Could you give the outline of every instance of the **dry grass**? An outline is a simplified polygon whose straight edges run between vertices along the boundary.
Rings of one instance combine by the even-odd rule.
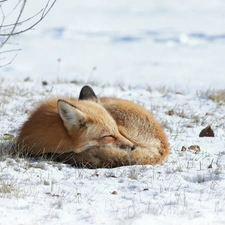
[[[204,92],[200,91],[201,92],[197,95],[204,96],[208,99],[214,101],[212,102],[221,103],[225,103],[225,89],[219,90],[208,89],[208,90]]]

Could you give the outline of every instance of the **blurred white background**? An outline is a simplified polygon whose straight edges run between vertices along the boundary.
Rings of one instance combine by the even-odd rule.
[[[33,80],[74,80],[104,84],[123,84],[135,86],[139,85],[192,87],[223,88],[225,83],[225,1],[221,0],[208,1],[198,0],[183,1],[175,0],[126,0],[122,1],[86,0],[82,1],[66,0],[68,1],[58,0],[46,18],[32,30],[10,39],[10,49],[13,45],[22,49],[10,65],[0,69],[0,77],[14,80],[29,77]],[[44,0],[39,1],[29,0],[23,17],[26,18],[33,15],[41,9],[45,4]],[[3,4],[4,12],[9,12],[16,2],[11,0]],[[14,53],[10,53],[1,62],[10,61]],[[13,21],[13,13],[6,18]]]

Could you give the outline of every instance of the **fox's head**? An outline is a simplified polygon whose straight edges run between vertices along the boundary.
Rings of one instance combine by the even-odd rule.
[[[134,150],[135,148],[134,144],[126,138],[120,134],[116,123],[104,107],[97,103],[93,101],[87,100],[77,101],[73,104],[63,100],[58,100],[58,111],[61,118],[65,127],[73,142],[74,152],[78,153],[97,147],[112,145],[113,146],[128,150]]]

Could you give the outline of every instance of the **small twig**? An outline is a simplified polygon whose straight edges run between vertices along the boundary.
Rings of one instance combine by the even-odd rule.
[[[10,65],[14,60],[16,58],[18,54],[16,54],[9,62],[3,65],[0,65],[0,68]]]
[[[22,21],[18,22],[17,26],[18,25],[22,25],[24,23],[29,21],[39,15],[43,10],[42,8],[39,12],[32,16]],[[3,28],[10,27],[14,25],[15,24],[8,24],[6,25],[1,25],[0,27]],[[1,34],[0,32],[0,36],[6,36],[9,34]]]
[[[0,52],[0,54],[10,53],[13,52],[17,52],[21,50],[22,49],[10,49],[12,50],[8,50]]]
[[[49,4],[50,0],[49,0],[46,5],[45,8],[44,8],[38,12],[39,13],[35,15],[37,15],[41,13],[42,12],[41,18],[36,22],[32,25],[25,29],[17,32],[14,32],[15,29],[12,30],[14,31],[9,33],[11,34],[0,34],[0,36],[9,36],[7,35],[14,36],[20,34],[32,29],[34,27],[43,20],[52,8],[56,2],[56,0],[53,1],[53,2],[47,10],[47,8]],[[15,24],[12,25],[15,26],[16,26],[21,23],[21,21],[19,24],[18,20],[17,20]],[[29,18],[29,19],[33,19],[31,18],[33,17]],[[25,1],[27,0],[23,0]],[[25,21],[26,23],[26,20]]]
[[[24,1],[19,14],[15,23],[10,33],[5,40],[1,43],[0,48],[4,46],[5,44],[9,39],[12,35],[17,26],[18,23],[25,7],[27,0],[24,0]]]
[[[1,20],[0,25],[0,49],[7,44],[8,44],[9,40],[11,37],[25,32],[32,29],[45,18],[56,2],[58,0],[47,0],[47,2],[44,7],[40,10],[34,15],[28,18],[21,20],[22,15],[25,9],[26,3],[27,5],[27,0],[18,0],[14,7],[10,11],[7,15],[5,14],[2,6],[4,2],[7,2],[7,0],[1,0],[0,3]],[[16,9],[18,12],[18,14],[14,23],[9,24],[5,24],[6,22],[6,18],[14,12]],[[36,18],[36,22],[26,28],[19,31],[16,31],[16,27],[17,28],[23,24],[33,19]],[[10,50],[0,51],[0,54],[13,52],[15,51],[19,51],[22,49],[14,49]],[[11,64],[17,55],[15,55],[10,61],[9,63],[2,65],[0,65],[0,68],[8,65]],[[0,60],[6,59],[4,58]],[[19,9],[17,8],[20,7]]]

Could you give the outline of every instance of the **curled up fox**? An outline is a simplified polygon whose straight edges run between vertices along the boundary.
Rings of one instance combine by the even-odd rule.
[[[169,145],[165,134],[161,126],[155,119],[152,114],[139,105],[130,101],[117,98],[110,98],[108,97],[98,98],[90,86],[84,86],[81,90],[78,99],[63,97],[53,98],[43,102],[36,108],[28,119],[21,128],[17,140],[18,151],[20,155],[27,154],[31,156],[50,154],[53,159],[83,167],[97,168],[98,167],[113,167],[127,165],[141,164],[141,165],[161,163],[169,154]]]

